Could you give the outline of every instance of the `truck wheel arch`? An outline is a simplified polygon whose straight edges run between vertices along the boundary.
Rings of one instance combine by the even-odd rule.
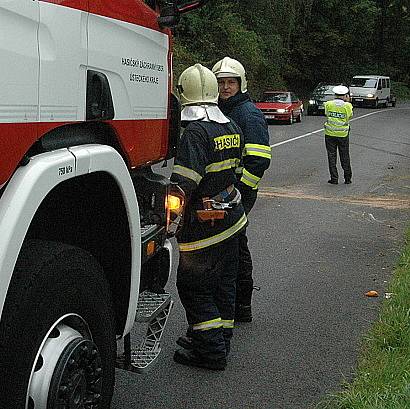
[[[59,189],[76,182],[82,178],[97,178],[102,176],[116,186],[123,201],[123,206],[129,228],[129,257],[126,276],[124,278],[128,283],[126,287],[128,291],[127,297],[122,297],[122,304],[116,306],[117,314],[121,316],[117,323],[117,334],[123,334],[129,331],[134,320],[135,309],[139,283],[140,265],[140,246],[141,242],[138,205],[134,189],[126,165],[117,151],[111,147],[99,145],[84,145],[50,152],[43,153],[31,158],[29,163],[25,166],[18,168],[6,187],[0,205],[0,230],[4,238],[0,244],[0,270],[3,274],[0,289],[0,313],[6,298],[7,290],[21,246],[25,238],[35,238],[36,236],[31,229],[45,198],[49,197],[53,189]]]

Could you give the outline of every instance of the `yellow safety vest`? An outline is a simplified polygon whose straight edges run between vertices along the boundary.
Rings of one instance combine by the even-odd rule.
[[[341,99],[336,99],[334,100],[325,102],[325,114],[327,118],[324,126],[325,130],[325,134],[329,136],[340,137],[348,137],[350,127],[349,122],[353,115],[353,111],[352,104]]]

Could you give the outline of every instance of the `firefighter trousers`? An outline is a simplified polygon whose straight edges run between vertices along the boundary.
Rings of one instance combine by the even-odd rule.
[[[239,253],[238,238],[234,237],[223,241],[220,245],[211,246],[199,251],[181,252],[177,274],[177,285],[178,293],[185,311],[195,352],[203,358],[215,360],[225,358],[230,349],[230,341],[233,334],[236,288],[236,281]]]
[[[248,246],[248,239],[245,228],[238,234],[239,246],[239,261],[237,282],[236,305],[251,305],[251,301],[253,288],[253,266],[251,253]],[[248,215],[255,203],[257,196],[257,190],[247,190],[242,192],[241,191],[242,199],[242,203],[244,207],[246,215]]]

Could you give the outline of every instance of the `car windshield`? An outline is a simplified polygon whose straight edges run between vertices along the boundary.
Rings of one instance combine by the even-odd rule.
[[[288,93],[279,92],[277,93],[265,93],[263,96],[263,102],[282,102],[286,103],[287,102],[291,102],[290,94]]]
[[[359,78],[353,78],[350,86],[353,87],[373,88],[375,88],[377,84],[377,79],[362,78],[358,77]]]
[[[319,94],[334,95],[333,91],[332,90],[335,85],[318,85],[313,92],[315,94]]]

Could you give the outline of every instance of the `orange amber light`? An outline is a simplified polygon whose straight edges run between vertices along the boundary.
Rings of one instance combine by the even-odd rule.
[[[148,242],[146,250],[148,256],[152,256],[150,255],[154,254],[155,250],[155,241],[152,240]]]
[[[180,209],[182,206],[182,201],[180,197],[169,194],[167,198],[167,205],[168,209],[172,211],[176,211]]]

